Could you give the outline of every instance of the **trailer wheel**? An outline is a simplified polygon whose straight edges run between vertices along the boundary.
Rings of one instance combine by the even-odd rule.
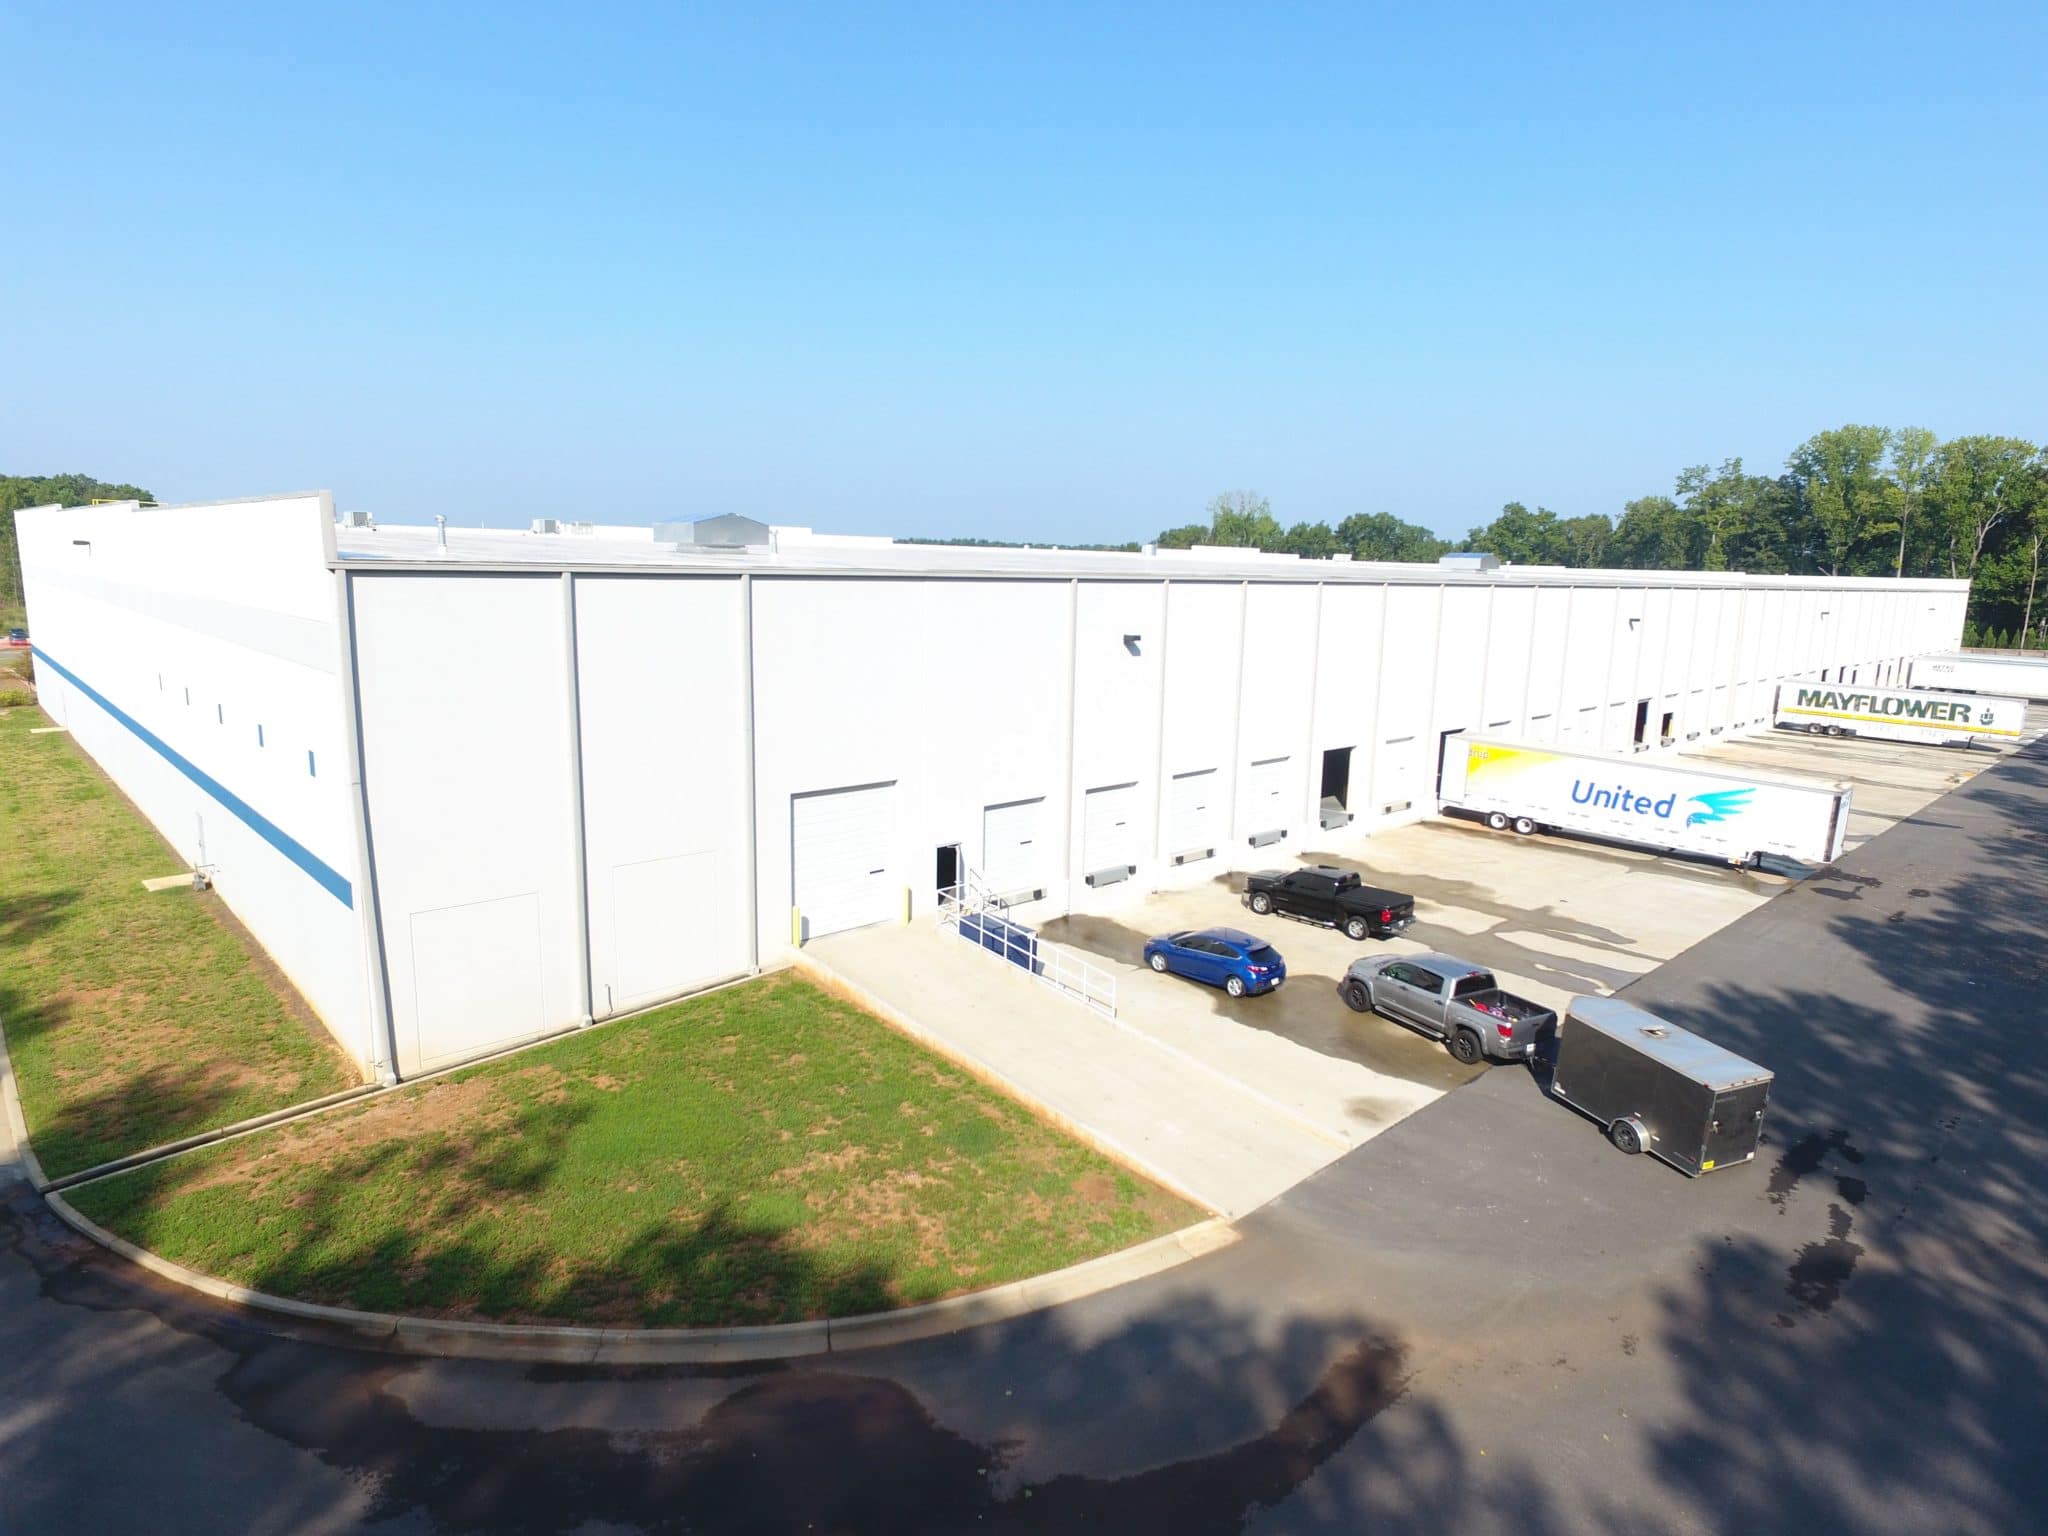
[[[1846,734],[1842,727],[1835,725],[1828,726],[1828,735],[1839,737]]]
[[[1826,728],[1821,722],[1815,721],[1808,724],[1806,728],[1809,734],[1818,735],[1824,734]]]
[[[1514,818],[1513,825],[1513,830],[1518,835],[1527,837],[1534,834],[1537,830],[1537,825],[1530,817],[1522,816]]]
[[[1459,1027],[1449,1040],[1449,1049],[1454,1058],[1466,1065],[1478,1064],[1484,1057],[1483,1047],[1478,1035],[1472,1029]]]
[[[1503,813],[1497,811],[1487,814],[1486,823],[1489,828],[1496,831],[1505,831],[1509,824],[1509,818]]]
[[[1372,999],[1368,988],[1361,981],[1349,980],[1343,988],[1341,994],[1346,1005],[1355,1012],[1364,1013],[1372,1011]]]
[[[1620,1151],[1629,1155],[1638,1155],[1644,1150],[1644,1140],[1640,1123],[1632,1118],[1623,1118],[1615,1121],[1609,1129],[1608,1136],[1611,1143]]]
[[[1272,911],[1273,905],[1270,895],[1264,892],[1259,892],[1252,895],[1249,902],[1250,907],[1253,912],[1262,915],[1267,915]]]

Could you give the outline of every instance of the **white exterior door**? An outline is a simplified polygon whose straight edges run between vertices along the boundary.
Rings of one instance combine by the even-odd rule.
[[[801,917],[806,939],[899,917],[903,900],[903,880],[894,868],[894,783],[794,796],[792,805],[793,902]]]
[[[1246,782],[1246,831],[1252,833],[1289,827],[1296,818],[1290,814],[1289,795],[1291,758],[1281,757],[1252,762],[1248,767]]]
[[[1000,896],[1043,887],[1041,859],[1044,800],[1038,798],[985,807],[983,861],[980,873],[988,890]]]
[[[1119,866],[1138,865],[1137,788],[1135,782],[1087,790],[1084,804],[1084,873]]]
[[[1169,784],[1164,853],[1181,856],[1219,846],[1218,813],[1222,808],[1218,801],[1218,773],[1212,768],[1174,775]]]

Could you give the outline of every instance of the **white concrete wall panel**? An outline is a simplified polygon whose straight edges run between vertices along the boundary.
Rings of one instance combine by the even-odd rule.
[[[746,769],[745,635],[742,584],[738,577],[672,579],[583,575],[576,578],[576,636],[593,1013],[603,1018],[748,969],[751,954],[746,905],[746,832],[752,797]]]
[[[1562,711],[1566,688],[1572,606],[1580,594],[1569,588],[1545,587],[1536,591],[1527,672],[1527,737],[1545,743],[1559,741],[1566,726]]]
[[[1502,588],[1494,591],[1488,623],[1479,729],[1526,735],[1536,647],[1535,627],[1538,590]]]
[[[366,785],[400,1072],[410,1074],[581,1021],[583,1006],[569,724],[566,620],[560,576],[357,575],[353,578]]]
[[[1622,592],[1610,587],[1579,587],[1570,591],[1563,675],[1558,707],[1559,741],[1585,750],[1601,745],[1610,701],[1610,677],[1615,665],[1614,654],[1617,634],[1624,630],[1617,617]]]
[[[1427,586],[1395,586],[1387,589],[1384,639],[1378,675],[1379,710],[1372,774],[1372,796],[1363,808],[1370,816],[1412,817],[1427,798],[1433,784],[1434,754],[1431,720],[1436,672],[1441,664],[1439,649],[1440,588]]]
[[[326,497],[310,495],[195,507],[110,506],[24,512],[17,520],[41,701],[172,845],[161,874],[203,863],[223,901],[260,941],[349,1055],[365,1066],[371,1059],[358,868],[339,670],[340,655],[334,578],[325,568]]]
[[[1240,584],[1180,582],[1168,586],[1163,665],[1163,766],[1168,777],[1206,769],[1219,770],[1218,783],[1228,787],[1237,778],[1232,763],[1239,728],[1235,702],[1240,683],[1240,661],[1246,590]]]
[[[1481,728],[1485,667],[1493,609],[1493,589],[1482,587],[1446,587],[1441,594],[1434,682],[1433,734]],[[1433,739],[1426,754],[1433,781],[1437,751]]]
[[[1133,787],[1115,797],[1119,815],[1140,829],[1159,827],[1158,751],[1164,650],[1173,643],[1168,636],[1162,644],[1166,597],[1160,583],[1086,581],[1077,588],[1074,625],[1072,794],[1077,807],[1089,790],[1124,785]],[[1068,901],[1075,905],[1092,905],[1097,897],[1083,882],[1091,867],[1084,845],[1084,815],[1074,815],[1068,837]],[[1135,842],[1142,855],[1154,839],[1140,832]],[[1146,857],[1131,859],[1145,872]],[[1225,693],[1223,707],[1230,710],[1232,694]]]
[[[1369,801],[1369,774],[1380,700],[1378,685],[1386,596],[1384,586],[1334,585],[1324,588],[1321,606],[1312,742],[1315,755],[1333,747],[1350,747],[1353,809]]]
[[[1239,776],[1249,791],[1238,796],[1239,833],[1247,838],[1254,832],[1282,829],[1293,838],[1316,823],[1308,757],[1318,639],[1315,588],[1296,584],[1253,584],[1247,589],[1240,733],[1238,745]],[[1251,764],[1263,764],[1255,777],[1249,772]]]
[[[1635,713],[1643,696],[1638,688],[1639,673],[1646,653],[1654,654],[1644,633],[1648,628],[1645,607],[1645,591],[1638,586],[1618,590],[1612,611],[1611,646],[1606,692],[1609,700],[1603,714],[1601,742],[1605,749],[1620,752],[1632,752]]]

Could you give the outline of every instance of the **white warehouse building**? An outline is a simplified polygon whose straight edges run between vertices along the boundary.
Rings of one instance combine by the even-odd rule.
[[[1626,753],[1767,725],[1778,680],[1811,673],[1882,683],[1907,659],[1959,643],[1966,582],[1375,564],[1199,550],[1120,554],[903,545],[768,528],[741,518],[636,530],[547,521],[530,532],[338,525],[325,493],[201,505],[26,509],[17,518],[41,701],[248,925],[366,1072],[408,1076],[774,965],[810,937],[931,911],[940,887],[971,871],[1030,918],[1105,907],[1429,814],[1443,737],[1472,729]]]

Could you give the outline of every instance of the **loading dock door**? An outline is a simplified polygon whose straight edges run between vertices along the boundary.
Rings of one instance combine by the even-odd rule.
[[[989,891],[1001,895],[1042,888],[1040,850],[1042,846],[1043,798],[1032,799],[984,807],[984,860],[981,876]]]
[[[808,939],[900,916],[904,882],[893,868],[894,782],[793,796],[792,805],[793,902],[803,920],[803,936]]]
[[[1279,757],[1252,762],[1248,769],[1246,810],[1247,830],[1254,833],[1289,827],[1296,818],[1290,812],[1290,757]]]
[[[1174,775],[1170,782],[1165,834],[1166,844],[1165,853],[1172,856],[1206,852],[1218,846],[1217,823],[1217,770],[1210,768]]]
[[[1087,790],[1084,804],[1083,870],[1089,872],[1118,867],[1130,867],[1138,864],[1137,805],[1137,784],[1127,783]]]

